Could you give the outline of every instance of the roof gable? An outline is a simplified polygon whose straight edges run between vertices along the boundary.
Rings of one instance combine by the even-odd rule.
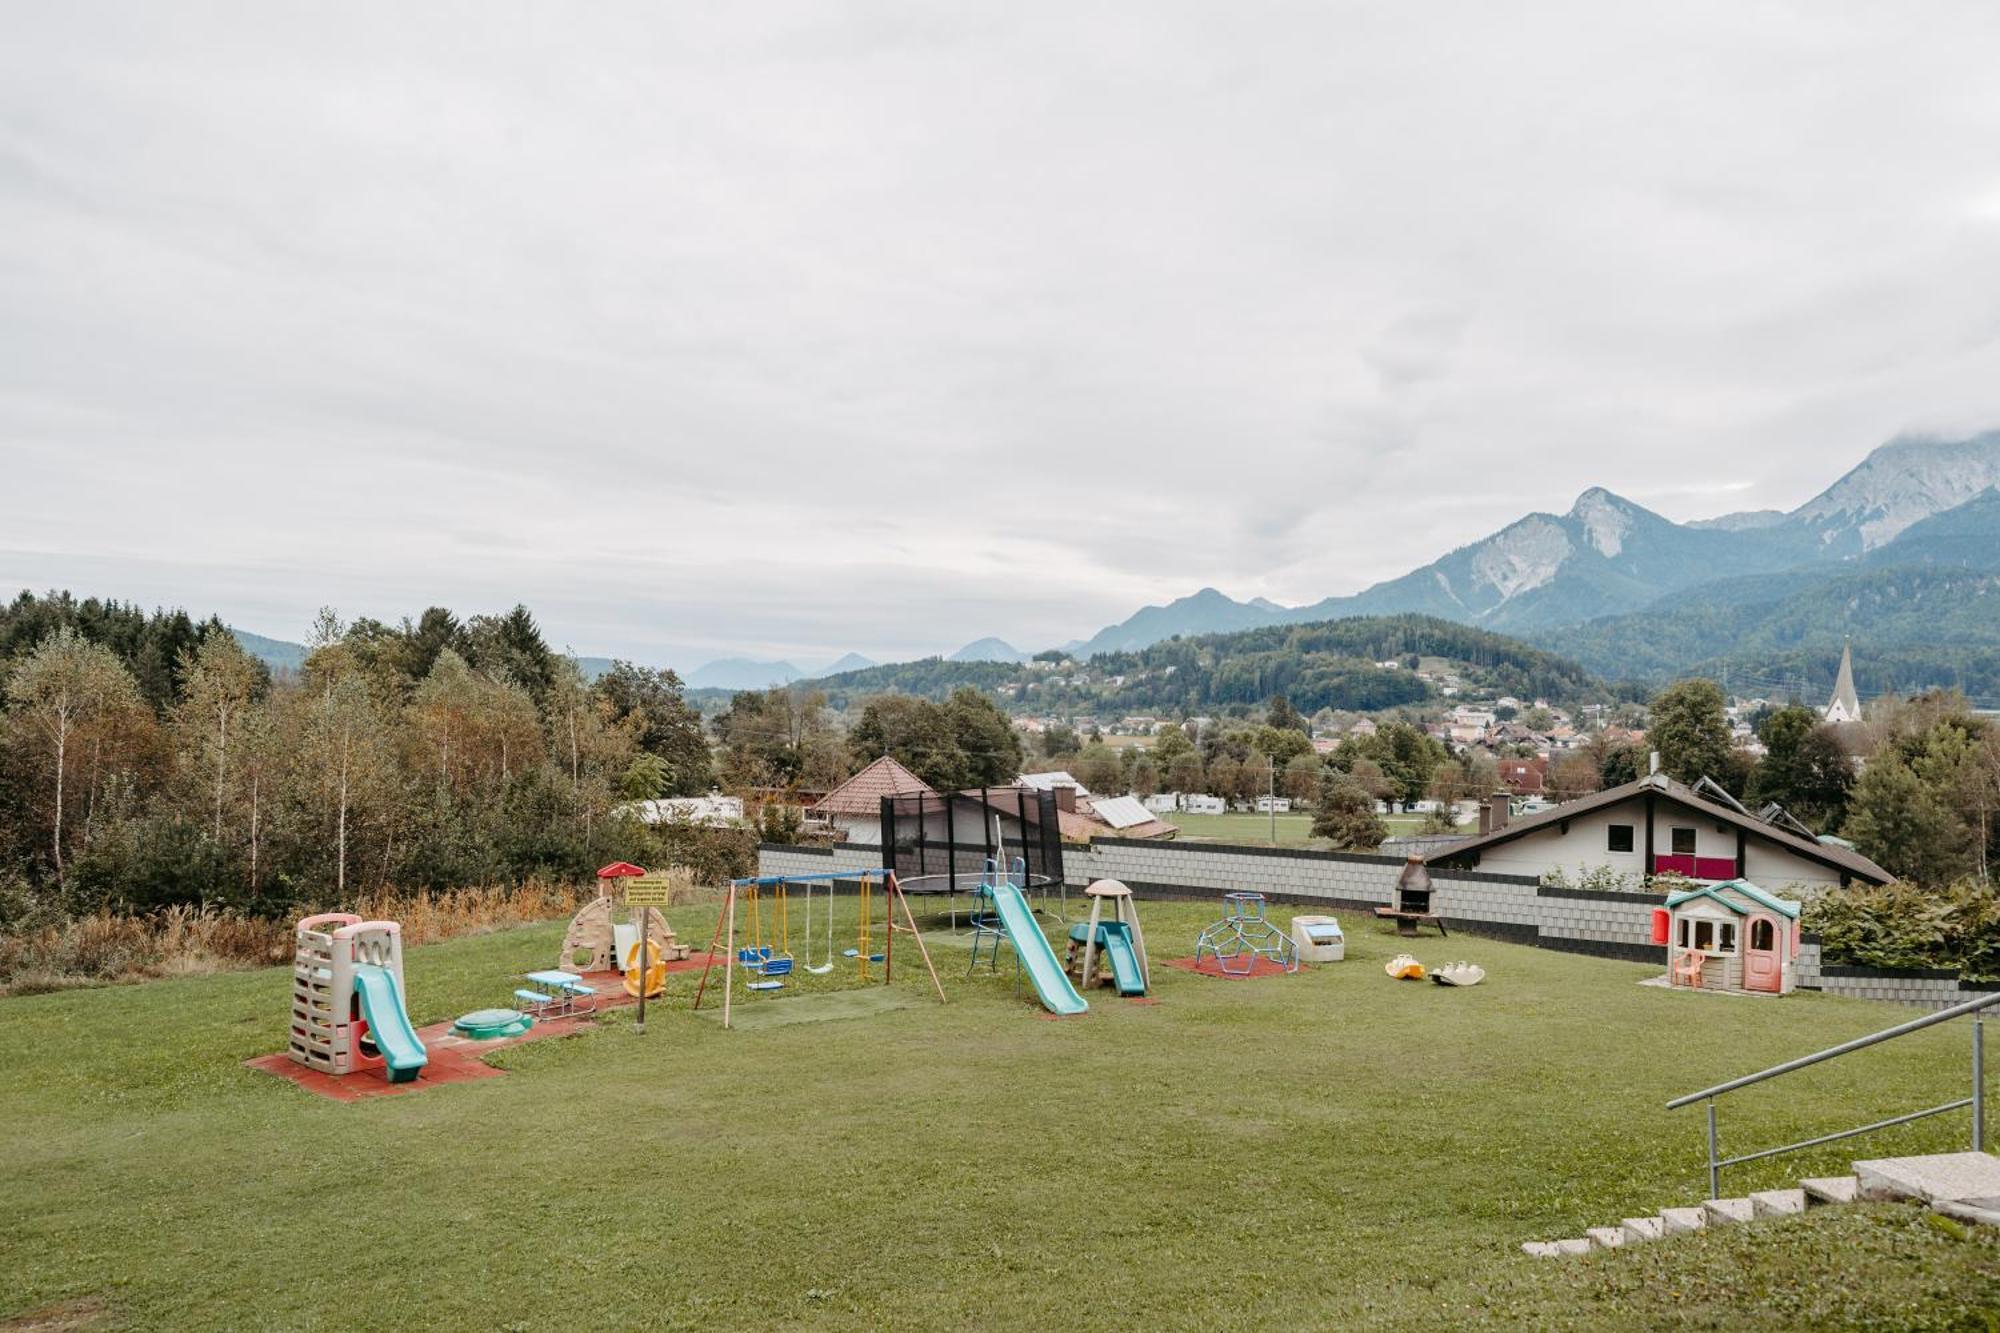
[[[891,756],[884,754],[823,797],[810,808],[817,812],[866,816],[879,814],[881,799],[886,796],[935,795],[935,791]]]
[[[1772,895],[1746,880],[1736,879],[1669,894],[1665,904],[1670,910],[1698,899],[1712,900],[1739,915],[1748,915],[1750,911],[1760,907],[1792,919],[1800,916],[1801,904]],[[1730,899],[1732,894],[1748,900],[1752,906],[1746,907]]]

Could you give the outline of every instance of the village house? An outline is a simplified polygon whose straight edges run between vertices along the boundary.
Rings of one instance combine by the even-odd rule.
[[[884,754],[806,809],[807,826],[831,831],[843,842],[874,846],[881,845],[881,798],[937,794],[932,788],[892,757]]]
[[[1547,759],[1540,757],[1531,759],[1521,758],[1508,758],[1497,761],[1498,774],[1502,783],[1519,795],[1540,795],[1544,790],[1547,768]]]
[[[1637,882],[1668,873],[1703,883],[1743,879],[1771,887],[1794,886],[1811,889],[1860,883],[1878,885],[1894,879],[1887,871],[1840,840],[1806,836],[1795,821],[1778,810],[1768,820],[1720,797],[1657,773],[1529,816],[1514,819],[1508,798],[1497,795],[1482,813],[1480,834],[1428,853],[1426,861],[1436,865],[1540,877],[1604,871]]]

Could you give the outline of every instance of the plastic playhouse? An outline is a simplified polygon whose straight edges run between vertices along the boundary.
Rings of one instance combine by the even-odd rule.
[[[1202,930],[1196,944],[1195,965],[1199,971],[1204,958],[1212,959],[1221,976],[1246,977],[1265,971],[1295,972],[1299,966],[1299,955],[1291,937],[1280,931],[1265,915],[1266,898],[1262,893],[1243,891],[1223,894],[1226,915]]]
[[[1065,966],[1081,987],[1111,983],[1122,996],[1142,996],[1149,990],[1149,969],[1143,934],[1131,890],[1120,881],[1106,879],[1093,882],[1085,891],[1091,902],[1090,921],[1071,926]],[[1110,904],[1112,920],[1102,920],[1105,905]]]
[[[1678,988],[1775,994],[1789,993],[1796,985],[1796,963],[1800,942],[1800,903],[1771,894],[1746,880],[1737,879],[1675,892],[1653,914],[1652,943],[1666,946],[1669,984]]]
[[[354,914],[327,913],[301,919],[295,930],[294,986],[288,1055],[297,1063],[336,1077],[379,1068],[391,1083],[414,1081],[429,1060],[426,1049],[410,1022],[406,1008],[400,924],[389,921],[366,921]]]

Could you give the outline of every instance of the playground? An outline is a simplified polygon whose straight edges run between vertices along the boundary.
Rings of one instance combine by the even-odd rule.
[[[1841,1208],[1555,1264],[1523,1257],[1518,1246],[1700,1189],[1700,1116],[1661,1109],[1672,1095],[1884,1024],[1882,1007],[1805,993],[1766,1003],[1636,984],[1663,969],[1460,937],[1408,939],[1358,914],[1346,918],[1345,959],[1227,977],[1170,965],[1225,935],[1221,902],[1133,903],[1153,965],[1144,995],[1125,995],[1111,963],[1074,1016],[1055,1018],[1003,943],[996,966],[974,961],[975,929],[911,898],[946,1003],[906,937],[896,940],[893,981],[837,955],[859,937],[854,899],[834,902],[835,968],[766,993],[735,991],[735,1030],[691,1009],[700,969],[670,971],[640,1033],[631,1002],[485,1056],[495,1075],[343,1104],[245,1065],[284,1048],[293,967],[0,1001],[0,1137],[13,1205],[0,1225],[0,1322],[32,1316],[32,1327],[763,1327],[788,1319],[835,1327],[1243,1327],[1271,1322],[1370,1327],[1940,1326],[2000,1306],[2000,1247],[1983,1231],[1954,1232],[1901,1204]],[[1937,1029],[1743,1098],[1734,1122],[1774,1143],[1963,1090],[1962,1032]],[[507,1001],[519,979],[556,962],[564,921],[404,950],[399,989],[417,1031]],[[1470,958],[1486,979],[1466,988],[1393,980],[1384,965],[1407,951],[1431,966]],[[1869,1151],[1938,1151],[1962,1140],[1962,1118],[1886,1130]],[[724,908],[714,897],[663,909],[699,962]],[[1854,1156],[1840,1145],[1744,1172],[1734,1188],[1756,1188]],[[1092,904],[1073,891],[1063,921],[1040,920],[1055,960]]]

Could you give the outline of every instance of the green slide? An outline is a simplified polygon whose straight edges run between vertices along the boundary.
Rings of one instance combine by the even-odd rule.
[[[1008,938],[1045,1008],[1059,1015],[1078,1014],[1088,1009],[1087,1003],[1075,990],[1031,912],[1019,887],[1011,884],[1002,884],[992,889],[993,900]]]
[[[1115,986],[1121,996],[1143,995],[1146,988],[1134,949],[1129,924],[1122,922],[1101,922],[1100,929],[1104,950],[1111,964]]]
[[[369,1030],[368,1037],[383,1057],[390,1082],[413,1081],[427,1062],[427,1053],[410,1022],[392,973],[379,966],[361,965],[354,969],[354,983]]]

